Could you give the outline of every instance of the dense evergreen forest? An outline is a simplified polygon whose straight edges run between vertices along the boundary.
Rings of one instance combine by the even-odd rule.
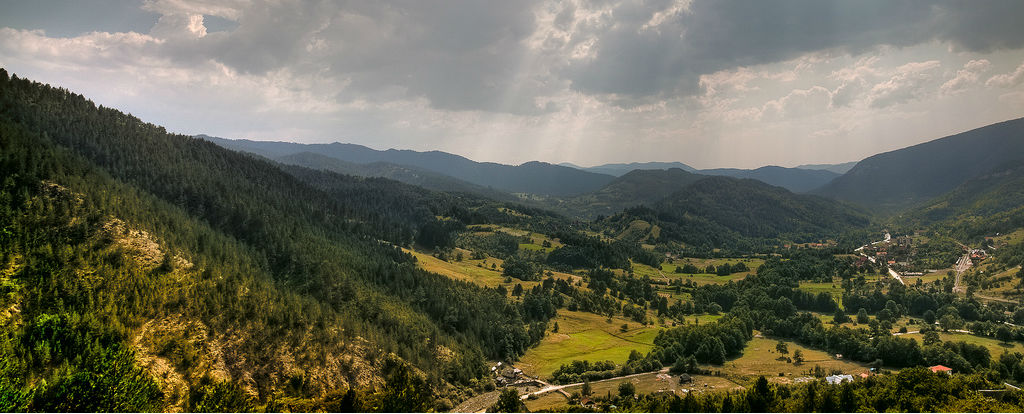
[[[2,391],[5,410],[144,410],[169,405],[202,407],[202,395],[161,395],[131,354],[148,349],[186,369],[188,390],[243,388],[246,401],[262,405],[280,396],[292,398],[320,397],[352,387],[371,389],[387,382],[378,360],[389,358],[414,366],[408,377],[428,379],[432,403],[475,383],[484,373],[484,359],[514,359],[529,346],[528,323],[518,303],[507,301],[497,292],[416,269],[412,257],[398,250],[441,216],[456,216],[471,224],[476,216],[498,221],[499,210],[479,200],[466,200],[385,180],[358,178],[309,170],[285,171],[270,162],[226,150],[206,141],[173,134],[112,109],[101,107],[76,94],[1,73],[0,78],[0,116],[3,186],[0,225],[5,303]],[[231,388],[219,387],[217,380],[230,382]],[[110,380],[109,372],[126,381]]]

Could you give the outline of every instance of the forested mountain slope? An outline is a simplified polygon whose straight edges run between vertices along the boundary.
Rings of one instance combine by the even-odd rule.
[[[848,172],[815,192],[836,199],[851,201],[862,205],[896,210],[922,203],[952,190],[972,178],[983,174],[1007,162],[1024,159],[1024,117],[991,125],[897,150],[875,155],[864,159]]]
[[[606,174],[621,177],[632,171],[639,170],[659,170],[680,169],[687,172],[696,172],[695,168],[680,162],[634,162],[632,163],[614,163],[606,164],[590,167],[581,167],[569,164],[567,165],[579,169],[602,174]]]
[[[649,170],[634,170],[618,178],[599,190],[587,194],[565,199],[558,203],[556,208],[570,215],[592,218],[598,215],[610,215],[615,214],[626,208],[641,205],[650,205],[681,189],[697,181],[707,177],[691,173],[678,168],[672,168],[664,170],[659,169]]]
[[[910,211],[900,220],[920,226],[932,226],[948,232],[965,241],[977,239],[983,236],[1010,232],[1017,228],[1024,227],[1024,161],[1014,161],[1000,166],[989,172],[969,180],[952,191],[930,201],[921,207]]]
[[[620,228],[637,219],[660,225],[660,239],[680,241],[689,245],[710,248],[728,247],[743,250],[759,250],[758,245],[786,240],[804,242],[836,237],[847,230],[868,224],[867,216],[862,212],[842,203],[815,196],[794,194],[783,188],[771,186],[756,180],[725,177],[707,177],[693,183],[648,207],[630,209],[604,220],[607,224]]]
[[[294,165],[344,174],[365,177],[382,177],[437,191],[471,193],[478,194],[496,200],[516,200],[512,195],[424,169],[384,162],[377,162],[366,164],[360,164],[343,161],[323,155],[310,152],[303,152],[278,157],[273,160],[286,164]]]
[[[766,166],[751,170],[728,168],[699,170],[695,173],[706,175],[728,176],[730,177],[755,179],[770,185],[782,187],[796,193],[807,192],[819,188],[841,175],[832,171],[817,169],[788,168],[776,166]]]
[[[471,220],[479,201],[440,194],[388,180],[358,178],[298,168],[287,172],[270,162],[230,151],[203,140],[173,134],[112,109],[100,107],[80,95],[15,77],[0,69],[0,239],[3,303],[0,391],[3,410],[128,411],[182,409],[221,411],[248,409],[254,404],[279,404],[282,398],[324,401],[325,395],[376,386],[365,407],[387,411],[435,409],[432,402],[459,397],[459,390],[485,374],[483,358],[516,358],[531,341],[518,305],[492,290],[417,270],[410,257],[391,244],[408,244],[421,228],[436,222],[437,215]]]
[[[473,161],[464,157],[439,151],[423,152],[391,149],[383,151],[371,149],[360,145],[336,143],[328,144],[305,144],[240,140],[230,140],[205,136],[200,137],[228,148],[249,152],[273,158],[305,152],[311,152],[347,162],[362,164],[382,162],[420,168],[478,185],[508,192],[517,192],[557,196],[570,196],[596,190],[613,180],[613,176],[583,171],[568,167],[533,161],[516,166]]]

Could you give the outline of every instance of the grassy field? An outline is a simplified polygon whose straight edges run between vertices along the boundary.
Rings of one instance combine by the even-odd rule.
[[[704,368],[722,372],[722,376],[742,385],[747,386],[751,384],[761,375],[774,382],[785,383],[791,382],[793,378],[804,376],[817,365],[829,372],[833,370],[839,370],[846,374],[856,375],[869,371],[865,365],[845,360],[836,360],[833,355],[824,352],[803,347],[793,342],[785,341],[788,347],[790,358],[798,348],[803,353],[805,360],[804,364],[798,365],[777,359],[781,356],[776,350],[777,339],[755,338],[747,344],[741,357],[727,361],[722,367],[708,366]],[[779,373],[785,374],[780,378]]]
[[[517,365],[528,374],[546,378],[561,365],[576,360],[602,361],[609,360],[619,364],[624,363],[633,349],[646,354],[653,346],[653,340],[661,328],[642,325],[616,317],[609,324],[606,317],[584,312],[573,312],[562,309],[548,326],[553,327],[558,322],[559,333],[549,332],[538,345],[528,350]],[[629,326],[627,332],[620,332],[620,328],[624,323]]]
[[[905,281],[908,285],[916,284],[916,280],[920,279],[924,284],[936,282],[936,280],[940,280],[947,277],[947,271],[953,271],[953,268],[947,268],[943,269],[940,269],[934,272],[927,273],[922,276],[914,276],[904,277]]]
[[[417,265],[424,270],[442,275],[454,279],[472,282],[487,287],[505,286],[509,292],[516,284],[520,284],[527,290],[540,283],[539,282],[514,279],[507,283],[502,273],[503,260],[491,257],[480,260],[470,260],[471,252],[461,249],[454,250],[463,254],[464,259],[460,261],[453,260],[443,261],[426,252],[404,249],[403,251],[413,254],[417,259]],[[552,271],[552,277],[559,279],[568,279],[575,283],[582,278],[577,275]],[[492,270],[491,264],[495,265]]]
[[[633,263],[632,266],[634,274],[641,277],[646,276],[653,280],[669,281],[675,279],[692,280],[699,285],[714,284],[724,284],[730,281],[736,281],[741,280],[752,272],[735,273],[727,276],[721,276],[703,273],[691,275],[687,274],[674,273],[677,265],[668,263],[662,264],[661,271],[645,264]],[[734,263],[737,261],[733,261],[729,263]]]
[[[459,249],[455,249],[462,252],[464,257],[463,261],[444,261],[434,257],[428,253],[413,250],[403,249],[405,251],[414,255],[417,259],[417,265],[424,270],[442,275],[454,279],[468,281],[489,287],[496,287],[504,283],[504,278],[501,274],[503,260],[495,258],[488,258],[481,260],[469,260],[470,253]],[[531,287],[538,282],[521,282],[525,288]],[[494,269],[490,268],[491,263],[496,265]]]
[[[799,282],[798,289],[816,295],[823,292],[829,293],[834,300],[842,307],[842,299],[843,291],[841,281],[836,280],[832,282],[811,282],[803,281]]]
[[[1019,343],[1003,343],[993,338],[984,337],[962,333],[948,333],[940,332],[939,336],[942,341],[965,342],[976,345],[984,346],[989,349],[990,354],[994,358],[998,358],[1004,351],[1017,352],[1024,352],[1024,346]],[[909,334],[901,336],[907,338],[912,338],[923,344],[923,334]]]
[[[1019,229],[1015,231],[1007,234],[993,237],[993,240],[997,245],[1001,243],[1011,244],[1009,245],[1018,244],[1024,242],[1024,229]]]

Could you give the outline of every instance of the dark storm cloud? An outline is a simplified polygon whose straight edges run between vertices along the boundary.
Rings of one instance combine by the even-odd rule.
[[[1024,27],[1018,20],[1024,13],[1024,2],[1014,1],[982,2],[956,1],[940,2],[876,0],[860,1],[789,0],[777,1],[718,0],[694,0],[687,11],[681,11],[655,28],[643,28],[643,23],[636,19],[629,19],[593,35],[598,38],[596,57],[567,67],[565,74],[573,80],[573,88],[586,93],[616,94],[631,98],[645,98],[697,93],[699,75],[740,66],[780,62],[811,52],[833,49],[854,54],[882,45],[909,46],[933,40],[946,41],[958,48],[971,51],[988,51],[1001,48],[1019,48],[1024,46]],[[616,16],[651,15],[656,8],[642,2],[627,2],[619,5],[612,13]]]
[[[215,61],[243,74],[260,76],[281,69],[300,76],[311,74],[344,82],[339,100],[391,101],[397,99],[426,99],[433,108],[535,114],[558,109],[535,102],[570,91],[606,97],[614,95],[614,102],[629,105],[700,93],[700,76],[741,66],[787,61],[813,51],[832,50],[856,55],[881,45],[906,46],[937,40],[969,52],[1024,48],[1024,1],[975,1],[813,0],[695,0],[682,9],[670,0],[556,2],[455,0],[447,1],[330,1],[150,0],[125,4],[105,0],[87,8],[80,2],[13,2],[2,0],[6,26],[73,35],[90,30],[149,32],[162,40],[152,48],[154,55],[188,67]],[[208,33],[195,33],[195,16],[204,15]],[[545,23],[536,18],[540,10],[552,13]],[[586,43],[593,46],[581,57],[575,55]],[[77,27],[75,23],[89,21],[93,27]],[[587,13],[604,11],[598,19]]]
[[[197,62],[208,59],[216,60],[242,73],[258,75],[284,68],[298,72],[323,72],[348,82],[349,98],[374,99],[393,99],[397,97],[426,97],[436,109],[478,109],[503,112],[529,113],[545,110],[534,106],[533,99],[544,85],[521,71],[531,60],[523,40],[534,32],[535,25],[531,2],[483,2],[472,0],[460,0],[441,3],[417,1],[391,2],[301,2],[262,5],[241,9],[236,30],[211,34],[200,38],[184,36],[169,41],[163,46],[167,55],[178,61]]]

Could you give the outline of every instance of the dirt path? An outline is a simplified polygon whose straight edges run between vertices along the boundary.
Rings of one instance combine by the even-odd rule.
[[[527,399],[530,395],[534,395],[538,396],[542,394],[554,391],[559,391],[567,398],[569,398],[569,394],[563,389],[570,387],[577,386],[583,386],[583,382],[561,385],[552,385],[539,380],[537,381],[546,385],[544,388],[521,396],[521,399]],[[667,373],[669,369],[666,367],[658,371],[646,372],[610,378],[591,382],[593,384],[610,381],[614,381],[629,378],[655,373]]]
[[[955,267],[956,275],[955,282],[953,290],[956,293],[961,293],[967,291],[962,285],[962,276],[965,271],[971,267],[972,263],[969,256],[969,253],[962,256],[957,262]]]

